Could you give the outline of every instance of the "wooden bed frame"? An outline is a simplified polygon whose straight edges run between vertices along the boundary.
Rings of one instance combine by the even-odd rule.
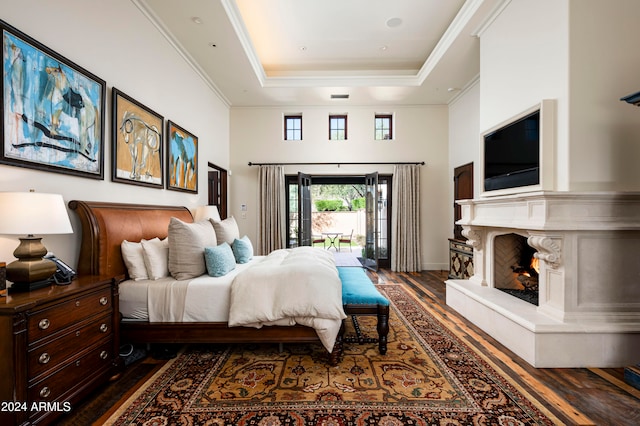
[[[192,222],[193,218],[189,210],[185,207],[146,205],[72,200],[68,206],[78,214],[82,228],[82,236],[77,270],[79,275],[97,275],[113,277],[119,283],[127,278],[127,270],[122,258],[120,245],[124,239],[135,242],[156,237],[163,239],[167,236],[169,220],[174,217],[186,222]],[[299,325],[291,326],[266,326],[259,329],[247,327],[231,327],[225,322],[155,323],[146,321],[121,321],[119,333],[121,342],[134,343],[296,343],[320,342],[314,328]],[[342,355],[342,329],[333,350],[329,356],[329,363],[336,366]]]

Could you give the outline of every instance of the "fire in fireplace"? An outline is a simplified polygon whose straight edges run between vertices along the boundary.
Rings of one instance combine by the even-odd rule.
[[[527,237],[512,233],[496,237],[495,244],[496,255],[494,258],[495,275],[494,273],[494,287],[515,297],[538,306],[538,280],[539,274],[538,259],[534,256],[535,250],[527,244]]]

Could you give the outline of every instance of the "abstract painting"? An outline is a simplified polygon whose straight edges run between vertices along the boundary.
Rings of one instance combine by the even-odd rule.
[[[153,111],[116,88],[112,88],[112,181],[163,188],[164,187],[162,162],[163,148],[163,117]]]
[[[167,189],[198,193],[198,138],[173,122],[169,120],[167,122],[167,171]]]
[[[98,179],[103,179],[105,84],[102,80],[33,39],[0,20],[2,32],[3,62],[2,91],[3,95],[2,140],[0,147],[0,163],[76,175]]]

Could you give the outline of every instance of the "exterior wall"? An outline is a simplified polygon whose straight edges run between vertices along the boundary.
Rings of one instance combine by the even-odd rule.
[[[423,257],[422,262],[423,269],[448,269],[447,238],[451,229],[441,224],[451,222],[450,186],[449,181],[447,106],[347,107],[307,107],[297,106],[289,110],[277,108],[231,108],[231,175],[230,211],[238,220],[241,233],[246,234],[252,239],[257,238],[258,228],[258,168],[248,166],[248,162],[260,163],[315,162],[402,162],[425,161],[426,165],[421,168],[421,235]],[[285,174],[295,174],[299,171],[312,174],[333,175],[361,175],[375,171],[385,175],[393,173],[393,165],[327,165],[295,166],[285,166]],[[376,112],[380,113],[389,112],[394,113],[394,127],[395,139],[391,141],[374,141],[373,117]],[[328,141],[328,117],[330,113],[348,113],[348,141]],[[303,113],[303,141],[283,141],[283,116],[288,113]],[[240,212],[241,204],[247,204],[247,212]]]
[[[158,30],[130,0],[111,0],[107,2],[76,0],[49,1],[45,0],[24,0],[20,1],[3,1],[1,19],[65,57],[105,80],[107,85],[105,112],[104,180],[97,180],[10,166],[0,165],[0,191],[29,191],[60,193],[66,201],[77,199],[130,202],[134,203],[184,205],[192,208],[207,201],[206,169],[208,160],[226,168],[229,161],[229,109],[214,92],[185,61]],[[190,194],[111,182],[111,87],[116,87],[143,104],[199,137],[199,194]],[[69,264],[76,265],[80,239],[80,227],[74,212],[69,212],[75,234],[44,236],[43,241],[47,248]],[[12,262],[12,253],[18,243],[17,238],[0,235],[0,261]]]

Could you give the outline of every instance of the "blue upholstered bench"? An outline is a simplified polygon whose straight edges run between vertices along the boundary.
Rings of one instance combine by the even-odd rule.
[[[344,310],[346,314],[354,318],[354,324],[358,338],[358,343],[362,343],[372,341],[369,339],[364,339],[361,334],[356,319],[352,316],[359,315],[377,315],[377,327],[378,339],[373,339],[372,342],[377,340],[380,354],[385,354],[387,350],[387,337],[389,329],[388,319],[389,317],[389,302],[385,297],[381,295],[363,269],[358,267],[337,267],[340,278],[342,282],[342,295]]]

